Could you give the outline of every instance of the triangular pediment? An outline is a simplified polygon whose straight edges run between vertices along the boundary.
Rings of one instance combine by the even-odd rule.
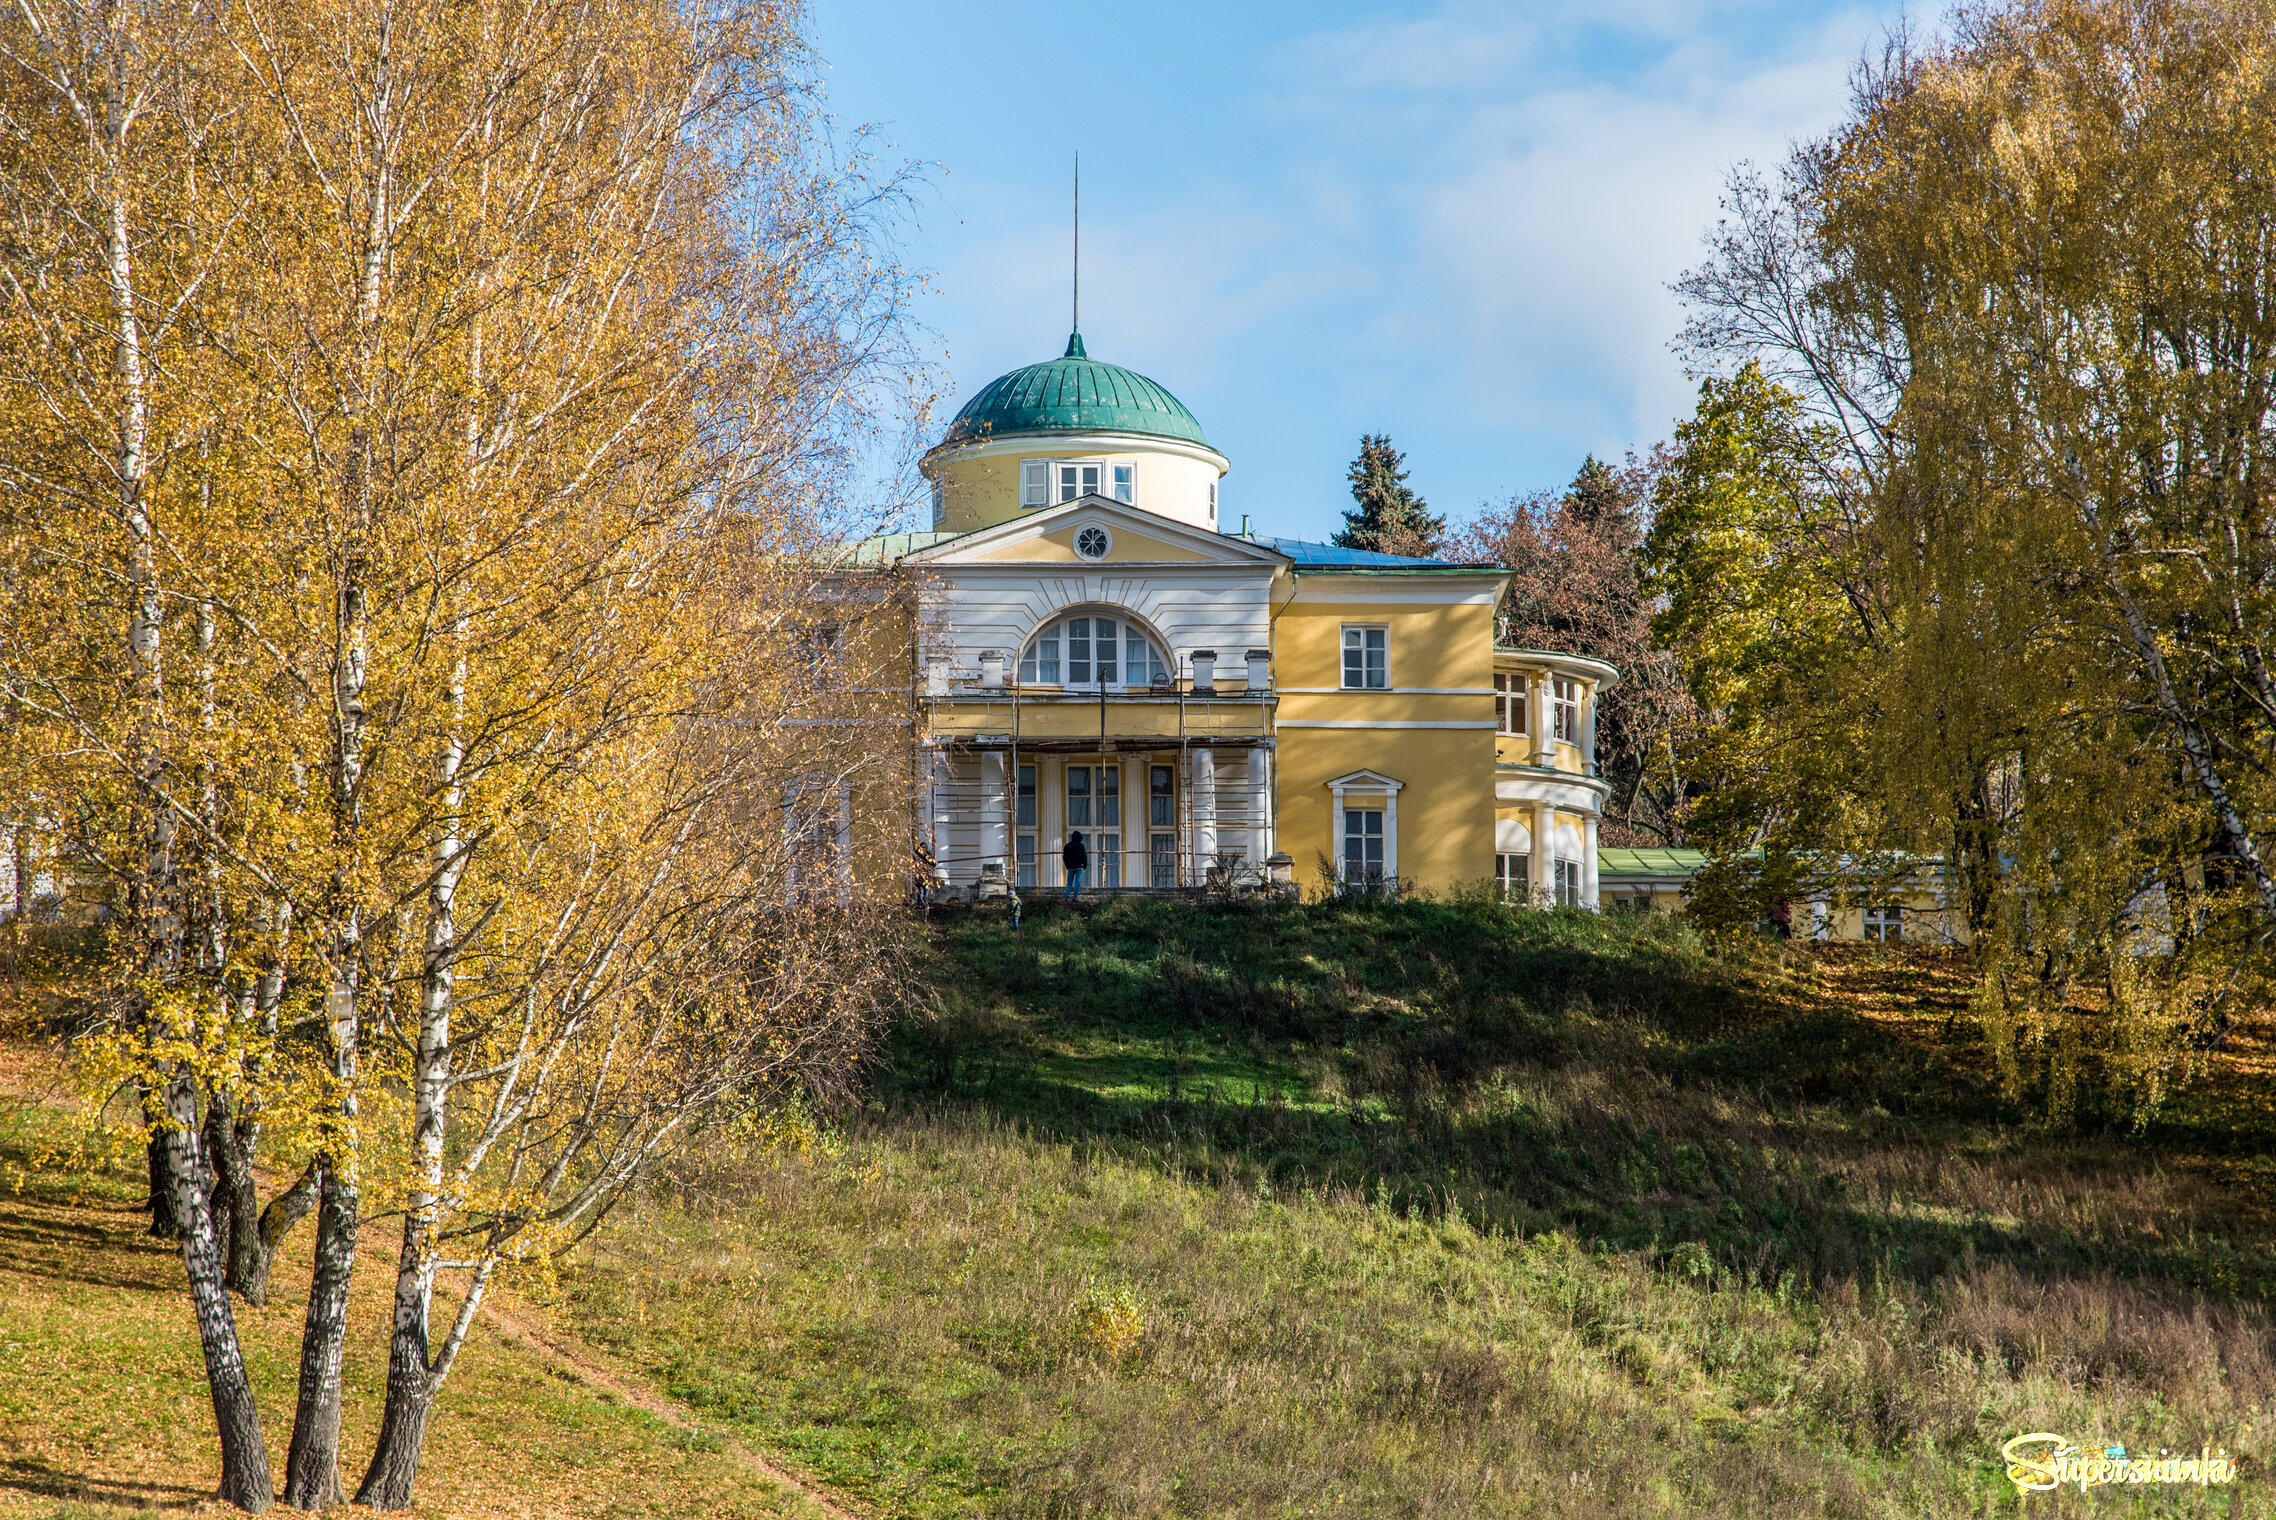
[[[969,533],[909,555],[909,561],[939,565],[1043,564],[1056,565],[1171,563],[1242,565],[1264,568],[1288,564],[1287,557],[1258,543],[1200,528],[1097,495],[1089,495]],[[1085,529],[1103,530],[1101,534],[1085,538]]]
[[[1403,782],[1367,768],[1362,769],[1333,778],[1322,784],[1330,790],[1340,789],[1348,791],[1397,791],[1403,787]]]

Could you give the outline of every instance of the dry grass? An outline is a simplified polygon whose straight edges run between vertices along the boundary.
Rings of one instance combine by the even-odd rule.
[[[217,1515],[237,1513],[210,1500],[220,1474],[203,1369],[177,1251],[147,1238],[138,1157],[67,1154],[86,1130],[26,1087],[40,1080],[42,1054],[35,1046],[0,1047],[0,1157],[0,1514],[91,1518],[159,1510]],[[420,1515],[478,1520],[562,1516],[813,1514],[810,1505],[731,1458],[716,1435],[690,1434],[559,1372],[545,1359],[482,1328],[440,1399],[421,1483]],[[286,1245],[268,1308],[236,1310],[274,1461],[282,1471],[307,1279],[305,1228]],[[377,1432],[393,1254],[385,1229],[373,1225],[357,1280],[348,1350],[345,1452],[351,1488]]]
[[[881,1515],[1483,1515],[1952,1516],[2013,1512],[1996,1449],[2024,1429],[2193,1452],[2208,1442],[2245,1458],[2240,1489],[2034,1497],[2033,1514],[2257,1514],[2264,1501],[2276,1369],[2257,1202],[2216,1181],[2202,1157],[2252,1139],[2180,1113],[2160,1135],[2044,1132],[1977,1079],[1963,1028],[1941,1006],[1951,969],[1929,961],[1723,962],[1664,928],[1544,920],[1514,929],[1423,904],[1342,921],[1323,911],[1275,922],[1114,908],[1086,920],[1038,916],[1018,942],[978,919],[947,929],[931,1020],[904,1032],[873,1109],[838,1156],[712,1150],[615,1232],[571,1284],[573,1319],[682,1397],[830,1476]],[[1143,1334],[1116,1356],[1096,1336],[1102,1283],[1142,1304]]]

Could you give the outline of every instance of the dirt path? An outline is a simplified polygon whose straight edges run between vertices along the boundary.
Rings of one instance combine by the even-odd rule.
[[[692,1420],[676,1402],[595,1362],[571,1341],[548,1330],[531,1311],[504,1303],[494,1293],[484,1307],[486,1320],[502,1334],[522,1344],[533,1355],[590,1386],[681,1431],[721,1440],[724,1453],[758,1476],[804,1496],[816,1512],[835,1520],[864,1520],[826,1491],[788,1472],[755,1447]]]

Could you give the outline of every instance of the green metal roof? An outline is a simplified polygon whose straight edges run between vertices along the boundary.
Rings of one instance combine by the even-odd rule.
[[[963,406],[948,430],[949,443],[970,443],[995,435],[1041,432],[1124,432],[1171,438],[1208,446],[1199,421],[1161,385],[1130,370],[1088,358],[1079,332],[1071,334],[1065,354],[1057,360],[1027,366],[995,379]]]
[[[853,564],[890,564],[913,553],[962,536],[973,530],[889,533],[862,540],[850,547],[850,559]]]
[[[1640,876],[1679,881],[1691,879],[1707,862],[1706,852],[1692,849],[1664,848],[1625,848],[1603,847],[1598,850],[1599,877],[1635,877]]]

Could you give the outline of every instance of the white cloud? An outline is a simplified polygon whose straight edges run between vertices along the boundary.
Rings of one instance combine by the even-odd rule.
[[[1844,104],[1847,69],[1876,24],[1873,14],[1855,10],[1784,32],[1767,55],[1737,48],[1725,23],[1746,8],[1650,4],[1526,11],[1461,3],[1420,22],[1307,40],[1291,49],[1309,82],[1283,102],[1284,113],[1327,134],[1328,155],[1387,190],[1387,252],[1393,263],[1369,346],[1393,344],[1407,355],[1410,382],[1441,374],[1446,404],[1475,428],[1555,431],[1602,448],[1650,442],[1688,405],[1689,388],[1665,346],[1682,319],[1667,285],[1694,258],[1724,178],[1736,162],[1780,158],[1792,140],[1830,127]],[[1358,121],[1396,133],[1389,154],[1337,126]],[[1383,164],[1394,153],[1405,173],[1386,179]]]

